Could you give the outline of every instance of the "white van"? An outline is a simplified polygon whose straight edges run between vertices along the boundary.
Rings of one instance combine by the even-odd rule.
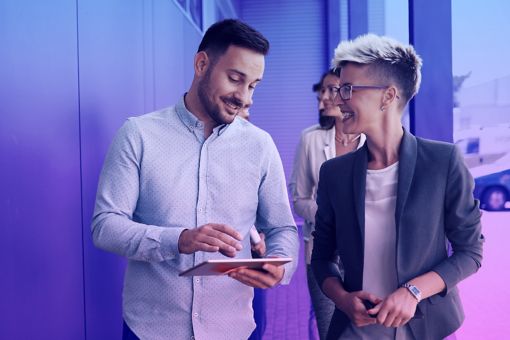
[[[482,127],[458,131],[454,133],[454,137],[455,143],[462,153],[463,153],[466,165],[470,168],[485,164],[489,164],[497,160],[510,151],[510,124],[505,125],[488,127]]]

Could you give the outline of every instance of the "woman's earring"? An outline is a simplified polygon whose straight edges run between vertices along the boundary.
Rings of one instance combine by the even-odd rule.
[[[383,113],[386,109],[384,106],[381,106],[380,109]]]

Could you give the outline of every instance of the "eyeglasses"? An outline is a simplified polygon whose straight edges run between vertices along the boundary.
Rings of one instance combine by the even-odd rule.
[[[389,87],[387,86],[357,85],[346,84],[339,87],[331,87],[329,94],[330,94],[330,99],[333,100],[340,94],[340,98],[345,101],[350,100],[352,96],[352,92],[354,88],[354,90],[363,89],[385,89]]]
[[[333,86],[323,86],[325,87],[321,87],[316,91],[318,100],[321,100],[322,95],[325,94],[327,95],[327,98],[332,99],[335,97],[338,92],[338,88]]]

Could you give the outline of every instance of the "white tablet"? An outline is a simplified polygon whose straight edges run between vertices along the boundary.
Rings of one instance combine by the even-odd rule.
[[[223,275],[233,270],[240,268],[246,268],[262,270],[262,266],[267,263],[279,266],[292,261],[292,258],[258,258],[254,259],[213,259],[205,261],[191,268],[180,273],[179,276],[200,276],[219,275]]]

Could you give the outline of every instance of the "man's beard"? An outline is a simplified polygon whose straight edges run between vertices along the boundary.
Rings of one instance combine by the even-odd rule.
[[[223,117],[220,112],[220,107],[212,101],[210,96],[211,90],[211,77],[212,67],[207,70],[207,71],[203,78],[198,85],[198,89],[197,90],[200,103],[207,114],[218,124],[230,124],[234,120],[235,116],[231,119],[227,119],[230,115]],[[237,99],[232,96],[227,98],[225,97],[221,97],[222,100],[226,101],[235,106],[239,107],[238,112],[242,107],[242,103]]]
[[[222,116],[220,112],[219,106],[212,101],[210,97],[211,90],[210,79],[212,68],[209,68],[203,78],[198,85],[197,91],[200,102],[206,114],[210,116],[217,124],[230,124],[235,117],[229,120]],[[238,100],[232,97],[228,98],[223,98],[221,99],[228,101],[234,105],[241,107],[242,105]]]
[[[219,111],[219,107],[213,103],[210,99],[209,95],[210,91],[210,69],[208,69],[204,77],[198,85],[198,97],[201,104],[206,114],[210,116],[217,124],[222,124],[220,117]]]

